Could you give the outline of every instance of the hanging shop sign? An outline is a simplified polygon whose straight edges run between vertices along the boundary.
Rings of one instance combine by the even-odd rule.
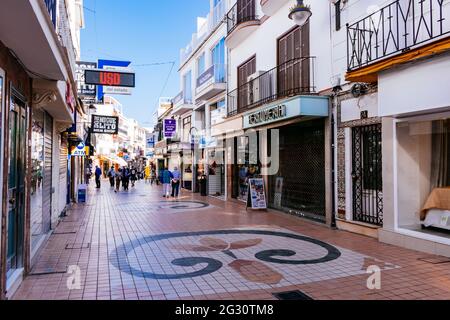
[[[249,179],[248,188],[249,188],[248,192],[247,207],[249,207],[252,209],[258,210],[263,209],[267,209],[267,204],[266,200],[264,184],[264,180],[261,178],[256,178],[252,179]]]
[[[98,69],[107,70],[113,68],[128,68],[132,62],[128,61],[123,61],[111,60],[99,59],[98,62]],[[99,85],[97,89],[97,98],[98,100],[102,100],[104,96],[105,92],[104,92],[106,87],[102,86],[104,85]],[[120,86],[119,87],[123,88],[126,86]],[[109,90],[111,89],[106,89]]]
[[[176,132],[176,120],[174,119],[164,119],[164,137],[167,138],[172,138],[175,136]]]
[[[133,90],[129,87],[109,86],[104,86],[103,89],[104,94],[115,95],[131,95]],[[130,68],[120,67],[109,66],[105,66],[104,69],[105,70],[121,72],[121,71],[125,72],[129,72],[132,73],[132,71]]]
[[[85,69],[85,83],[90,85],[94,85],[114,87],[135,87],[135,74],[131,72],[117,71],[108,70],[92,69]]]
[[[72,147],[70,155],[76,157],[84,157],[88,155],[89,155],[89,147],[86,147],[84,143],[82,142],[80,142],[76,147]]]
[[[94,103],[96,99],[97,91],[97,85],[90,85],[86,84],[85,79],[85,69],[97,69],[97,63],[93,62],[88,62],[78,61],[76,69],[76,75],[77,89],[78,95],[84,103]]]
[[[110,116],[96,115],[92,115],[92,124],[91,122],[92,133],[105,134],[118,134],[119,126],[118,127],[119,122],[119,118],[118,117]]]

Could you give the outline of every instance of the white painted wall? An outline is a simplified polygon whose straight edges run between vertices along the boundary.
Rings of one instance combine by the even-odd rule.
[[[256,54],[256,67],[257,71],[267,71],[277,66],[277,39],[295,26],[294,22],[288,18],[289,10],[295,2],[293,1],[285,0],[285,4],[273,15],[266,20],[234,49],[229,52],[230,57],[229,62],[229,91],[234,90],[237,86],[237,67]],[[328,1],[313,1],[309,0],[304,2],[311,5],[313,14],[310,20],[310,56],[316,56],[315,67],[315,80],[316,90],[320,91],[331,87],[331,61],[330,56],[331,48],[329,23],[330,25],[329,10],[330,6]],[[259,1],[257,0],[258,14],[261,19],[263,15]]]
[[[377,92],[372,94],[366,95],[357,98],[345,100],[341,102],[341,121],[344,122],[356,120],[361,120],[361,111],[368,111],[368,117],[374,117],[378,116],[378,96]]]
[[[449,55],[444,55],[421,62],[410,64],[402,68],[397,68],[380,73],[378,86],[379,92],[379,112],[381,116],[391,116],[419,112],[437,110],[441,108],[450,107],[450,90],[447,89],[450,82],[450,59]]]

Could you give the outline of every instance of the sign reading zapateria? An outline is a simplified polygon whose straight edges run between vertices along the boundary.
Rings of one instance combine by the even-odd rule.
[[[286,105],[281,105],[273,107],[272,107],[268,109],[264,109],[249,115],[248,116],[249,125],[255,125],[273,121],[276,120],[286,117]]]
[[[118,134],[118,123],[119,119],[118,117],[108,116],[92,115],[92,133],[109,134]]]

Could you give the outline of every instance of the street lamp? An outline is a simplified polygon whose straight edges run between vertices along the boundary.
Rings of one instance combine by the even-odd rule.
[[[304,5],[303,0],[297,0],[297,4],[295,6],[290,9],[289,18],[294,21],[297,25],[301,27],[305,25],[308,21],[312,15],[312,13],[309,6]]]

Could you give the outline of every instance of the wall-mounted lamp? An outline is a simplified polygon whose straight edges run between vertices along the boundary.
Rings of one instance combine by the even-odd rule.
[[[295,22],[295,23],[301,27],[305,25],[308,21],[312,15],[312,13],[310,7],[306,5],[304,5],[303,0],[297,0],[297,4],[293,7],[290,9],[289,18]]]

